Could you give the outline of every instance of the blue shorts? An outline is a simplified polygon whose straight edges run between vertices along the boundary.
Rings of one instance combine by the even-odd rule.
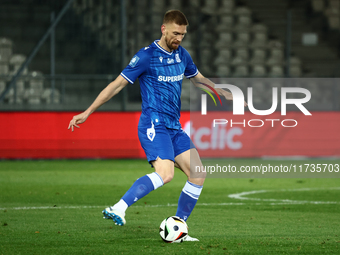
[[[151,122],[149,126],[141,125],[138,126],[138,134],[141,145],[144,150],[146,155],[149,162],[156,160],[158,157],[162,159],[167,159],[171,160],[175,163],[175,157],[184,152],[190,149],[195,147],[190,138],[182,129],[171,129],[167,128],[163,125],[154,126]]]

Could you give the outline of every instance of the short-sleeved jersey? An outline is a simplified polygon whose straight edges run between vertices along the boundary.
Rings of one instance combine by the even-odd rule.
[[[171,52],[164,50],[158,43],[158,39],[149,46],[141,49],[131,60],[129,64],[120,74],[132,85],[138,77],[139,79],[142,101],[142,114],[140,122],[143,122],[143,117],[147,123],[144,123],[150,125],[150,119],[156,125],[164,125],[168,128],[177,129],[182,128],[179,122],[181,103],[180,96],[181,98],[182,81],[184,77],[191,78],[198,74],[198,70],[193,62],[189,53],[181,46]]]

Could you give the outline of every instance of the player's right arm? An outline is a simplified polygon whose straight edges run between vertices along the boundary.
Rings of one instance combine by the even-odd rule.
[[[69,124],[68,129],[71,129],[73,133],[75,127],[79,128],[78,124],[84,123],[89,116],[102,105],[109,100],[114,96],[120,92],[128,83],[128,81],[120,75],[114,80],[114,81],[107,85],[107,87],[101,91],[101,92],[95,100],[87,110],[73,117]]]

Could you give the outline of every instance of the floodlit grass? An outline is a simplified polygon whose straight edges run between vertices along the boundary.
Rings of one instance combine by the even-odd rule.
[[[112,221],[103,219],[101,212],[106,206],[114,204],[125,192],[137,178],[153,171],[145,160],[62,160],[60,161],[0,161],[0,254],[340,254],[340,179],[279,179],[219,178],[207,179],[199,201],[188,221],[190,235],[199,238],[200,242],[173,244],[167,244],[162,241],[158,233],[159,225],[164,218],[175,214],[177,201],[186,179],[178,169],[172,182],[153,192],[128,209],[126,217],[127,223],[124,227],[115,226]],[[227,161],[235,165],[269,163],[280,164],[274,161],[236,159]],[[245,199],[232,198],[227,195],[255,191],[240,197]],[[333,164],[338,162],[328,161]]]

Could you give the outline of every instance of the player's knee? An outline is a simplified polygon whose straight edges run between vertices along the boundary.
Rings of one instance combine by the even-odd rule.
[[[203,186],[205,179],[206,178],[188,178],[188,181],[194,184],[201,186]]]
[[[165,184],[169,182],[173,179],[174,175],[174,162],[169,160],[163,160],[159,159],[155,161],[154,160],[153,165],[156,171],[162,179],[164,183]]]
[[[202,186],[204,183],[206,176],[206,172],[191,172],[190,177],[187,179],[191,182],[197,185],[198,185]]]
[[[158,173],[161,177],[163,180],[164,184],[165,184],[169,182],[173,179],[174,175],[174,171],[162,171],[162,173]]]

